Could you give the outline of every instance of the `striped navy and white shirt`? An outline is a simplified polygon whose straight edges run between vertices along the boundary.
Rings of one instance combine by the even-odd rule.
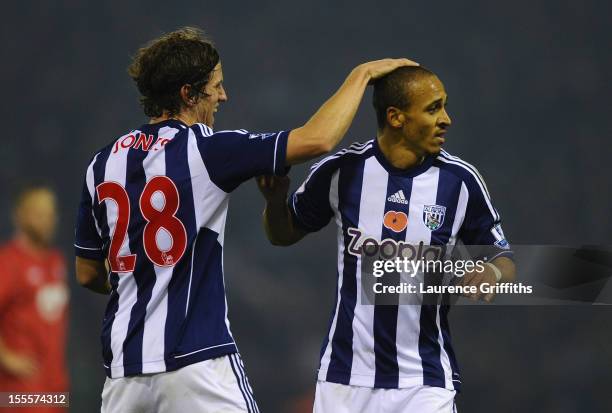
[[[451,343],[447,315],[450,306],[444,304],[394,305],[369,305],[359,302],[362,295],[362,272],[361,257],[350,252],[352,235],[356,230],[381,242],[388,239],[413,245],[454,245],[459,240],[468,245],[490,246],[487,259],[491,260],[499,256],[512,254],[500,226],[500,216],[494,207],[482,178],[473,166],[443,151],[439,155],[427,157],[419,166],[401,171],[390,164],[380,150],[375,139],[363,144],[355,144],[315,164],[306,180],[289,199],[289,206],[295,222],[306,231],[317,231],[334,219],[338,234],[337,293],[328,334],[322,345],[318,380],[376,388],[400,388],[423,385],[459,390],[461,382],[457,363]],[[394,218],[403,215],[403,219],[386,220],[388,213]]]
[[[228,321],[222,262],[225,224],[230,192],[246,180],[259,174],[284,174],[288,132],[253,134],[243,130],[214,132],[202,123],[188,126],[176,119],[153,124],[146,124],[117,139],[94,156],[87,169],[76,226],[75,253],[80,257],[98,260],[108,259],[112,290],[102,325],[103,357],[107,375],[112,378],[174,370],[193,363],[237,352]]]

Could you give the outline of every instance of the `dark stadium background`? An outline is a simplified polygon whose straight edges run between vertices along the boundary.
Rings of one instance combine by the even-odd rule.
[[[93,152],[128,129],[145,121],[137,101],[137,93],[125,71],[131,54],[146,40],[186,24],[201,26],[213,37],[221,53],[229,100],[218,113],[216,127],[269,131],[300,126],[342,81],[355,64],[376,58],[407,56],[434,70],[446,85],[453,125],[447,139],[447,150],[477,165],[486,180],[511,241],[523,244],[611,244],[612,224],[610,93],[610,2],[601,1],[520,0],[500,2],[480,0],[427,2],[242,2],[148,2],[12,2],[3,6],[0,76],[2,83],[2,141],[0,149],[0,237],[10,237],[10,195],[28,182],[48,181],[59,193],[62,217],[58,243],[71,261],[73,223],[85,167]],[[297,412],[296,404],[306,404],[313,389],[319,346],[327,327],[335,286],[335,234],[330,228],[287,250],[268,246],[259,224],[263,202],[251,181],[234,192],[227,223],[225,266],[232,325],[262,412]],[[461,412],[612,412],[609,388],[612,377],[612,307],[456,307],[451,314],[451,327],[463,374],[464,392],[458,399]],[[97,412],[104,377],[100,359],[99,327],[106,298],[81,290],[71,278],[71,320],[68,356],[70,365],[72,412]],[[369,94],[342,145],[375,137],[375,123]],[[293,188],[305,177],[305,167],[293,168]]]

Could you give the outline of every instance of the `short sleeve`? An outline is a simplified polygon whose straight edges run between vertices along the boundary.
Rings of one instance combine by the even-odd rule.
[[[327,225],[334,214],[330,200],[330,192],[333,178],[338,172],[336,160],[330,157],[323,160],[312,167],[308,176],[299,188],[288,198],[289,208],[294,221],[301,228],[309,232],[315,232],[321,229]]]
[[[96,260],[104,260],[104,248],[102,239],[98,231],[92,209],[93,207],[93,175],[90,165],[83,187],[80,203],[78,209],[75,230],[75,255],[79,257]]]
[[[468,200],[465,218],[459,234],[460,239],[468,248],[472,253],[472,255],[490,261],[501,256],[513,257],[513,253],[502,229],[500,215],[493,205],[490,195],[482,177],[477,172],[464,181],[468,191]]]
[[[231,192],[243,182],[255,176],[262,175],[283,175],[287,174],[286,161],[286,154],[289,131],[284,131],[272,133],[253,133],[243,130],[224,131],[214,132],[203,124],[196,124],[192,128],[196,136],[200,153],[212,181],[225,192]]]

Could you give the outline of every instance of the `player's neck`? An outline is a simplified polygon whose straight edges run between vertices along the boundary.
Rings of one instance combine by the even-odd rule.
[[[191,114],[192,113],[182,112],[176,115],[170,116],[168,112],[164,112],[161,116],[157,117],[152,117],[148,123],[153,124],[173,119],[178,120],[189,126],[194,124],[198,122],[196,117]]]
[[[29,237],[25,232],[18,230],[16,233],[14,238],[18,245],[29,254],[37,256],[46,254],[48,251],[48,245],[41,243],[37,242]]]
[[[392,166],[399,169],[409,169],[422,163],[426,156],[417,153],[411,148],[407,146],[405,141],[399,136],[386,132],[379,132],[377,137],[378,145],[383,155]]]

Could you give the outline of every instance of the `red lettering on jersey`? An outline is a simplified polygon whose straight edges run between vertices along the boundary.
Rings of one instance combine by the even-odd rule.
[[[134,135],[128,135],[127,137],[123,139],[120,143],[121,147],[125,149],[129,148],[133,146],[136,139]]]
[[[119,151],[119,146],[124,149],[129,148],[133,145],[136,140],[135,136],[131,135],[128,135],[128,136],[124,138],[120,141],[116,143],[114,148],[113,153],[117,153],[118,149]]]
[[[153,144],[154,135],[151,134],[147,137],[144,133],[140,133],[138,138],[134,146],[133,147],[137,150],[140,146],[141,147],[143,151],[149,151],[151,147]]]
[[[119,149],[128,149],[133,147],[135,149],[140,149],[147,152],[153,149],[156,151],[160,149],[173,139],[157,137],[155,140],[155,136],[151,134],[147,135],[143,133],[140,133],[137,139],[135,135],[129,135],[124,138],[120,141],[116,142],[112,153],[117,153]]]

